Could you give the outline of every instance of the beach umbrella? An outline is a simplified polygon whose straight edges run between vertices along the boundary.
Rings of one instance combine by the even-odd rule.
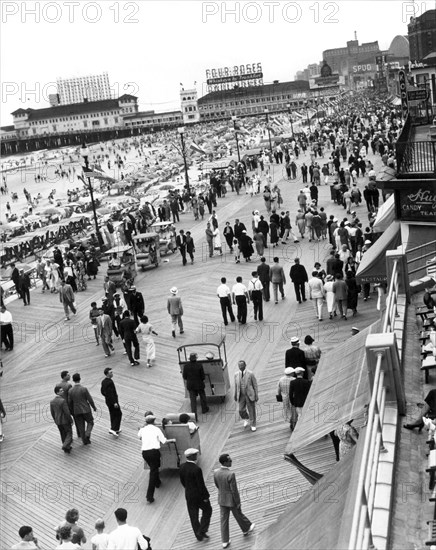
[[[96,212],[101,215],[105,215],[110,213],[110,210],[108,208],[104,207],[101,207],[97,209]]]
[[[48,216],[61,214],[61,213],[65,212],[61,209],[56,207],[50,207],[43,211],[42,210],[42,215]]]

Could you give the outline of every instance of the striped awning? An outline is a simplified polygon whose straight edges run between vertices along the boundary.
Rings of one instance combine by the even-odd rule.
[[[381,329],[381,321],[377,321],[357,334],[351,337],[321,358],[318,368],[305,404],[302,417],[298,421],[296,427],[290,438],[285,450],[285,454],[292,454],[321,438],[351,419],[362,417],[364,410],[370,399],[368,377],[366,365],[365,342],[368,335],[372,333],[378,333]]]

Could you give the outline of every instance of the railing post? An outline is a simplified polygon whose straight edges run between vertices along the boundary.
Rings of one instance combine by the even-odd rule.
[[[397,260],[398,280],[398,293],[405,294],[406,296],[406,302],[410,304],[410,292],[408,271],[407,262],[407,258],[406,254],[399,252],[395,250],[388,250],[386,253],[386,264],[387,282],[389,287],[391,279],[393,275],[393,267],[395,260]]]

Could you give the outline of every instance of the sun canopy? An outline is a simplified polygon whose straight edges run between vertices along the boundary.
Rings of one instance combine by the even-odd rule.
[[[376,219],[373,226],[373,232],[377,233],[386,231],[395,220],[395,198],[393,193],[383,204],[378,210]]]
[[[369,249],[363,256],[355,277],[359,283],[381,283],[387,281],[386,264],[386,251],[396,249],[401,243],[400,222],[393,222],[390,226],[381,236]]]
[[[378,333],[381,329],[381,322],[377,321],[357,334],[351,337],[321,358],[310,391],[306,400],[302,416],[298,421],[285,450],[285,454],[292,454],[321,438],[351,419],[355,419],[362,414],[370,398],[368,377],[366,365],[365,342],[368,335],[372,333]]]

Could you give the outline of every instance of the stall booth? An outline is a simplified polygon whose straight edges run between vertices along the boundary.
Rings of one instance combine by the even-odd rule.
[[[184,367],[189,361],[189,357],[191,353],[197,353],[197,363],[202,364],[205,375],[205,393],[207,398],[219,398],[221,402],[225,401],[226,395],[230,387],[230,383],[225,344],[225,335],[217,338],[210,337],[210,342],[191,343],[181,346],[177,349],[180,368],[182,376]],[[189,397],[185,381],[185,397]]]
[[[136,265],[143,270],[151,266],[158,267],[160,262],[160,256],[159,249],[160,245],[159,240],[159,236],[154,232],[149,232],[147,233],[142,233],[133,237],[133,240],[135,244],[136,252]]]
[[[119,287],[124,279],[128,279],[133,282],[137,274],[135,253],[133,247],[126,245],[121,245],[110,249],[106,252],[108,261],[107,277]],[[114,254],[116,254],[116,262],[114,259]]]
[[[174,224],[170,221],[163,222],[156,222],[151,225],[149,229],[153,232],[157,233],[159,240],[159,247],[160,257],[175,252],[177,248],[176,243],[176,230]]]

